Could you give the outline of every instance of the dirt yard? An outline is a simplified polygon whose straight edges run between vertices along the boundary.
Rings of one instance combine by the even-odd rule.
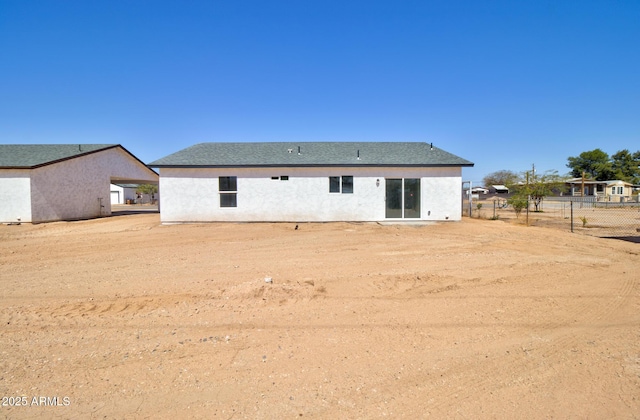
[[[85,221],[13,226],[0,225],[0,391],[2,399],[0,418],[143,418],[166,419],[197,418],[243,419],[330,418],[640,418],[640,245],[545,228],[520,226],[500,221],[465,219],[461,222],[425,225],[323,224],[249,224],[159,225],[159,214],[140,214]]]

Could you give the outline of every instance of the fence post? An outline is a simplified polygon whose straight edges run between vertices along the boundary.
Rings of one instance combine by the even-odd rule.
[[[573,205],[573,201],[570,201],[570,205],[571,225],[571,231],[573,234],[574,230],[574,220]]]

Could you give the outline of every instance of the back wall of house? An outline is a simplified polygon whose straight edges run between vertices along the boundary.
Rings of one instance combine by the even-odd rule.
[[[461,220],[461,167],[429,168],[318,168],[164,168],[160,168],[161,218],[162,223],[233,221],[272,221],[276,222],[333,221],[385,221],[385,178],[421,178],[421,220]],[[220,207],[219,176],[237,176],[237,207]],[[330,176],[353,176],[353,193],[332,193],[329,189]]]

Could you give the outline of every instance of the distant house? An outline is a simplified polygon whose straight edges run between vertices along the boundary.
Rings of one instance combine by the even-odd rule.
[[[489,187],[489,191],[490,193],[499,194],[508,194],[509,192],[509,188],[503,185],[492,185]]]
[[[597,196],[604,197],[607,183],[606,181],[598,181],[591,179],[574,178],[566,181],[568,188],[569,195],[574,196]]]
[[[29,222],[33,223],[92,218],[111,214],[110,201],[110,184],[115,183],[158,183],[158,175],[119,144],[50,144],[48,145],[0,145],[0,222]]]
[[[611,181],[607,181],[606,190],[606,195],[610,201],[626,201],[630,200],[634,190],[634,185],[628,182],[619,180],[613,180]]]
[[[471,193],[473,194],[484,195],[489,193],[489,189],[482,187],[475,187],[471,188]]]
[[[600,201],[611,201],[615,202],[626,201],[630,199],[633,193],[634,187],[631,183],[619,180],[598,181],[591,179],[574,178],[566,181],[571,196],[595,197]]]
[[[198,144],[148,164],[160,170],[161,218],[162,223],[233,221],[375,221],[398,220],[461,220],[462,168],[472,166],[473,163],[426,143],[326,142],[292,143],[275,142],[271,143],[206,143]]]

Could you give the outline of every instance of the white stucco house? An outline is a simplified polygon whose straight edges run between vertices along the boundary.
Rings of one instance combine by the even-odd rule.
[[[295,143],[273,142],[269,143],[203,143],[195,145],[150,163],[150,167],[159,168],[160,180],[161,223],[234,221],[313,222],[338,221],[461,220],[462,168],[473,166],[473,163],[426,143],[388,142],[311,142]]]
[[[114,144],[43,144],[39,145],[0,145],[0,223],[32,223],[93,218],[111,214],[110,187],[111,183],[158,183],[158,174],[120,145]]]

